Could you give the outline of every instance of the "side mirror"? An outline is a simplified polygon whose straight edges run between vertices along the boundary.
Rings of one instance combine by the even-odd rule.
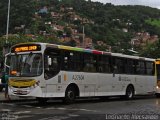
[[[10,68],[11,55],[10,54],[6,54],[5,57],[5,67]]]

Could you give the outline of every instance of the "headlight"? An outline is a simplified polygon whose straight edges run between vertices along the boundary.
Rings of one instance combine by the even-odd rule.
[[[157,86],[156,88],[158,89],[160,87]]]

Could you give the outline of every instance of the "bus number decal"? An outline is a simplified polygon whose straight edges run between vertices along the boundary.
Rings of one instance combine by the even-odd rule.
[[[84,76],[82,75],[73,75],[72,78],[72,80],[84,80]]]

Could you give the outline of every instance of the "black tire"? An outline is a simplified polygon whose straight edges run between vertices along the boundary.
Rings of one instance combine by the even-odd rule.
[[[63,100],[64,103],[69,104],[70,104],[75,102],[76,94],[74,87],[69,87],[68,89],[67,87],[65,94],[65,98]]]
[[[134,90],[133,85],[132,87],[131,85],[127,87],[126,92],[125,98],[129,100],[129,99],[133,99],[134,95]]]
[[[157,93],[155,94],[157,98],[160,98],[160,93]]]

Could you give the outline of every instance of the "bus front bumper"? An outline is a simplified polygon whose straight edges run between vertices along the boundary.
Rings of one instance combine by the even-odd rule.
[[[38,86],[34,88],[29,88],[31,87],[25,88],[16,88],[9,86],[8,89],[8,94],[10,95],[24,97],[42,97],[42,91],[40,87]]]

